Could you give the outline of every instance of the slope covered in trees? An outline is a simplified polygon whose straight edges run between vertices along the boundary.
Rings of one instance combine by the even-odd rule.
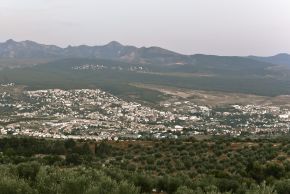
[[[193,139],[181,140],[148,141],[88,142],[37,139],[15,138],[0,139],[0,193],[73,193],[78,194],[87,193],[118,193],[122,194],[147,193],[182,193],[186,194],[195,193],[272,193],[285,194],[289,192],[290,186],[290,166],[289,155],[290,141],[286,139],[223,139],[197,140]]]

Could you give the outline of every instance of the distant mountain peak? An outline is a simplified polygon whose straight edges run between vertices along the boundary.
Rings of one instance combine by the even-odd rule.
[[[278,54],[273,56],[267,57],[250,56],[249,57],[249,58],[254,59],[260,61],[266,62],[274,64],[285,65],[290,65],[290,54],[286,53],[280,53]]]
[[[34,41],[26,40],[21,42],[32,44],[39,44],[35,42]]]
[[[122,47],[123,45],[117,41],[112,41],[110,42],[106,45],[104,46],[111,47]]]
[[[290,55],[290,54],[286,53],[280,53],[274,56],[286,57],[289,57]]]
[[[53,45],[40,44],[36,42],[28,40],[19,42],[9,39],[4,43],[0,43],[0,58],[27,59],[35,58],[40,59],[71,58],[69,57],[80,58],[95,58],[120,60],[124,62],[144,64],[158,64],[162,65],[187,64],[196,64],[196,61],[214,57],[215,56],[199,55],[184,55],[159,47],[154,46],[150,47],[143,47],[139,48],[134,46],[130,46],[124,45],[116,41],[112,41],[105,45],[99,46],[90,46],[86,45],[74,46],[68,46],[67,48],[63,48]],[[282,53],[272,59],[267,60],[263,58],[261,59],[253,56],[249,58],[275,64],[289,64],[290,54]],[[232,56],[229,60],[233,60]],[[204,61],[205,63],[209,61]],[[227,63],[228,61],[223,62]]]
[[[12,39],[8,39],[5,43],[7,44],[11,44],[18,43]]]

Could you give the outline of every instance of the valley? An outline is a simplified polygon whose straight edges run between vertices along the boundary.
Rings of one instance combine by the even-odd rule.
[[[290,0],[137,0],[24,0],[0,0],[0,194],[290,194],[290,20]]]
[[[0,60],[10,62],[19,62],[23,61],[23,65],[13,66],[0,70],[0,106],[0,121],[1,134],[5,136],[31,136],[41,138],[71,139],[88,139],[98,141],[106,139],[145,139],[150,138],[159,139],[170,138],[168,139],[186,138],[200,135],[221,136],[262,136],[272,136],[288,134],[290,123],[290,80],[287,76],[288,71],[285,65],[275,64],[252,58],[205,55],[183,55],[157,47],[141,48],[126,46],[116,42],[112,42],[107,45],[91,47],[75,47],[61,48],[51,45],[42,45],[31,41],[17,42],[10,40],[0,45]],[[37,56],[39,61],[33,60],[30,56]]]
[[[141,103],[115,96],[99,89],[72,89],[68,90],[54,89],[30,90],[26,87],[12,84],[2,84],[0,88],[1,93],[0,100],[0,132],[2,136],[29,136],[41,138],[68,139],[102,140],[135,139],[168,139],[188,138],[198,135],[225,136],[272,136],[288,134],[290,127],[290,106],[283,103],[289,100],[289,96],[267,97],[198,91],[168,88],[159,86],[145,85],[133,85],[139,87],[145,87],[149,90],[158,90],[158,92],[165,93],[161,101],[157,102],[153,105],[145,102]]]

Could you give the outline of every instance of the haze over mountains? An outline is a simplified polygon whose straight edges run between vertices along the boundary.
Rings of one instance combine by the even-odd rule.
[[[31,41],[25,41],[17,42],[11,39],[3,43],[0,43],[0,59],[45,59],[76,58],[96,58],[116,60],[124,61],[130,63],[147,64],[170,65],[183,65],[188,64],[195,65],[201,63],[208,65],[212,63],[216,65],[220,64],[225,65],[261,65],[263,64],[256,61],[282,65],[290,65],[290,54],[280,54],[269,57],[261,57],[251,56],[247,59],[244,57],[227,57],[204,55],[197,54],[195,55],[184,55],[158,47],[150,47],[148,48],[144,47],[138,48],[134,46],[126,46],[119,43],[120,42],[113,41],[103,46],[89,46],[85,45],[75,46],[74,47],[70,46],[63,48],[53,45],[47,45],[41,44]],[[269,65],[268,63],[263,65]]]
[[[189,55],[184,55],[158,47],[144,47],[138,48],[134,46],[126,46],[114,41],[102,46],[89,46],[85,45],[63,48],[53,45],[45,45],[30,41],[17,42],[13,40],[9,40],[0,44],[0,83],[8,83],[12,82],[34,88],[65,88],[63,89],[96,87],[109,91],[117,95],[128,96],[142,96],[148,99],[156,99],[159,95],[158,93],[151,96],[152,91],[138,88],[135,84],[149,84],[191,89],[200,90],[244,93],[271,96],[290,94],[290,81],[289,54],[281,54],[270,57],[259,57],[251,56],[247,57],[206,55],[201,54]]]
[[[97,58],[110,59],[121,60],[129,62],[147,63],[151,63],[153,61],[160,63],[164,63],[177,61],[181,60],[186,61],[190,61],[190,57],[183,55],[178,54],[164,49],[156,47],[146,48],[145,47],[139,48],[132,46],[125,46],[115,41],[113,41],[103,46],[91,46],[83,45],[74,47],[70,46],[66,48],[63,48],[52,45],[47,45],[39,44],[35,42],[31,41],[27,41],[17,42],[13,40],[9,40],[3,43],[0,43],[0,58],[20,59],[43,58],[68,58],[72,57],[77,58]]]
[[[249,58],[261,61],[270,63],[274,64],[289,65],[290,65],[290,55],[286,53],[280,53],[282,54],[278,54],[274,56],[266,57],[249,56]]]

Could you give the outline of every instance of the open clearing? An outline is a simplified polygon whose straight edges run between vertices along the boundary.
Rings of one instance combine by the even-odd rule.
[[[274,97],[270,97],[254,95],[238,93],[229,93],[225,92],[211,91],[193,90],[181,88],[169,87],[160,85],[156,85],[144,84],[134,83],[133,86],[141,88],[153,90],[161,92],[168,95],[180,98],[188,99],[198,104],[215,106],[218,105],[236,104],[247,105],[245,104],[264,105],[276,105],[281,106],[281,105],[290,107],[290,95],[282,95]]]

